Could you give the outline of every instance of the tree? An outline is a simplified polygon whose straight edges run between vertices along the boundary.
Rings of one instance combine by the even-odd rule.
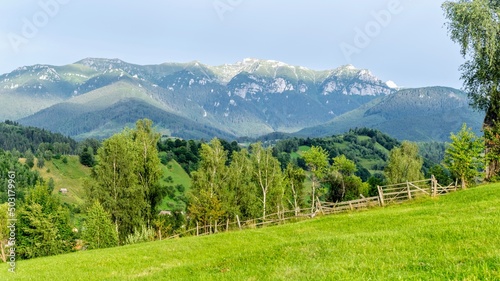
[[[442,6],[448,21],[448,29],[451,39],[460,45],[462,56],[468,60],[461,67],[464,88],[471,100],[471,104],[475,109],[487,112],[482,125],[485,133],[486,155],[487,162],[485,177],[488,181],[500,172],[500,135],[495,132],[500,132],[500,87],[500,0],[460,0],[458,1],[446,1]]]
[[[66,253],[72,251],[75,243],[70,222],[69,210],[63,206],[57,197],[49,193],[49,188],[46,184],[38,183],[26,198],[26,202],[23,204],[18,213],[18,235],[23,238],[16,240],[16,244],[19,256],[25,259]]]
[[[333,163],[331,169],[333,174],[340,180],[342,189],[340,198],[343,200],[345,196],[346,191],[346,187],[345,182],[348,177],[353,176],[356,171],[357,171],[356,164],[352,161],[348,159],[347,159],[345,155],[340,155],[340,156],[333,158]]]
[[[92,167],[95,165],[95,161],[93,148],[89,146],[90,147],[84,147],[80,153],[79,154],[79,160],[81,164],[88,167]]]
[[[323,147],[312,146],[310,150],[306,151],[303,156],[304,159],[311,173],[312,188],[311,197],[311,212],[313,212],[315,203],[316,193],[316,189],[320,186],[320,181],[325,175],[328,165],[328,155],[327,151],[322,148]]]
[[[94,167],[92,176],[95,181],[87,185],[87,194],[90,202],[98,201],[110,215],[115,226],[115,231],[119,234],[120,241],[124,241],[127,235],[133,232],[134,227],[139,227],[143,222],[143,211],[147,206],[142,189],[139,185],[136,170],[138,163],[138,156],[132,140],[128,131],[114,135],[105,141],[102,146],[98,151],[98,164]]]
[[[461,181],[462,188],[466,188],[471,181],[480,174],[479,170],[483,167],[484,159],[482,155],[484,148],[483,139],[478,137],[472,132],[471,128],[467,128],[466,124],[463,124],[462,128],[456,135],[452,133],[450,137],[452,142],[448,146],[445,153],[445,163],[450,171]]]
[[[158,183],[162,173],[161,168],[161,163],[158,154],[157,145],[160,138],[160,134],[155,132],[152,127],[152,121],[148,119],[144,119],[136,121],[136,128],[132,132],[132,136],[138,155],[138,161],[136,169],[138,184],[142,187],[142,191],[146,200],[147,205],[145,211],[146,226],[151,228],[151,222],[157,211],[157,207],[161,202],[165,194],[162,188]]]
[[[226,166],[227,154],[218,138],[214,138],[209,144],[202,144],[200,155],[201,159],[198,170],[192,173],[192,203],[189,209],[196,221],[200,221],[205,225],[212,222],[217,223],[225,213],[230,204],[224,204],[225,208],[222,207],[223,203],[232,200],[226,197],[232,195],[222,192],[225,188],[227,175],[228,175]]]
[[[8,203],[5,203],[0,205],[0,253],[0,257],[4,263],[7,261],[5,251],[6,245],[7,247],[10,231],[8,227],[8,210],[9,208]]]
[[[232,155],[232,160],[229,168],[229,172],[227,180],[228,188],[234,192],[234,199],[235,201],[234,206],[238,208],[234,210],[233,217],[237,215],[244,220],[256,218],[260,214],[259,192],[258,187],[253,180],[253,169],[248,150],[244,149],[240,151],[234,151]]]
[[[87,246],[87,249],[95,249],[111,247],[118,245],[118,234],[115,229],[109,213],[107,213],[99,202],[95,201],[91,208],[88,211],[84,225],[83,223],[82,239]]]
[[[284,172],[284,177],[285,193],[286,199],[290,207],[295,211],[295,215],[298,215],[303,204],[304,188],[305,173],[302,169],[297,167],[290,163],[289,163],[286,168]]]
[[[37,168],[42,169],[45,165],[45,160],[43,156],[39,156],[37,159]]]
[[[253,174],[253,180],[260,190],[260,198],[262,205],[262,218],[265,219],[266,215],[270,208],[269,205],[274,206],[273,202],[278,206],[280,205],[279,198],[283,193],[281,189],[282,185],[282,174],[279,161],[272,156],[272,148],[263,148],[261,143],[252,144],[252,153],[251,158]]]
[[[423,179],[423,173],[421,172],[423,161],[418,154],[418,146],[414,143],[404,141],[400,147],[396,147],[390,151],[389,158],[387,165],[384,171],[386,179],[389,184],[394,184],[419,180]]]
[[[28,151],[24,154],[26,154],[26,164],[30,169],[34,167],[35,163],[35,157],[31,151]]]
[[[151,120],[144,119],[137,122],[135,130],[126,129],[122,132],[114,135],[103,142],[97,153],[98,163],[93,170],[93,176],[94,182],[87,184],[87,192],[90,202],[97,200],[110,215],[121,242],[125,241],[126,237],[144,224],[150,227],[158,205],[165,194],[164,190],[158,183],[161,174],[160,163],[156,146],[160,136],[154,132]]]

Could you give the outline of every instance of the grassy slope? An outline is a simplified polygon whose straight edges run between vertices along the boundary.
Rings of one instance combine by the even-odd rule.
[[[189,175],[185,171],[175,160],[171,160],[166,166],[162,164],[162,173],[163,171],[162,180],[162,184],[167,185],[171,185],[175,186],[181,183],[185,188],[185,193],[190,189],[191,185],[191,179]],[[167,196],[163,200],[159,208],[161,210],[168,210],[172,209],[167,205],[170,203],[175,205],[175,201]],[[166,183],[164,179],[170,176],[172,177],[173,183]],[[176,195],[180,193],[177,190]]]
[[[78,156],[66,156],[68,160],[68,163],[63,163],[62,159],[53,159],[50,161],[45,161],[45,165],[44,168],[40,169],[35,166],[33,169],[37,170],[44,179],[48,181],[51,178],[53,178],[55,185],[54,193],[61,197],[62,201],[67,203],[81,205],[84,201],[85,192],[83,186],[84,179],[90,179],[91,169],[80,164]],[[162,184],[166,184],[163,180],[169,176],[171,176],[174,182],[169,185],[183,184],[187,191],[191,185],[190,177],[177,162],[172,161],[166,166],[162,165],[162,169],[163,173],[162,177]],[[171,201],[166,197],[160,209],[167,209],[166,204]],[[58,192],[60,188],[68,188],[68,194],[61,194]]]
[[[90,178],[90,168],[84,166],[80,164],[78,156],[66,156],[68,161],[67,164],[63,163],[63,158],[59,159],[53,159],[50,161],[45,161],[45,165],[44,168],[40,169],[35,166],[34,169],[38,171],[43,178],[48,181],[51,178],[53,178],[55,185],[54,193],[60,195],[62,201],[67,203],[79,205],[83,203],[84,192],[83,183],[84,179]],[[58,192],[62,188],[68,188],[68,193],[63,195]]]
[[[18,272],[14,275],[8,272],[5,264],[0,267],[0,280],[500,280],[500,184],[481,187],[436,198],[421,199],[410,203],[362,212],[318,218],[294,224],[201,237],[195,237],[133,245],[104,250],[86,251],[65,255],[18,262]]]

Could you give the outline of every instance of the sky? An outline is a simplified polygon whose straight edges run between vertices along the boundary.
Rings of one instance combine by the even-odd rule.
[[[362,69],[368,69],[383,81],[391,80],[403,87],[445,86],[461,88],[459,67],[464,61],[460,54],[458,46],[449,39],[440,0],[198,0],[145,0],[139,1],[119,0],[3,0],[0,7],[0,74],[7,73],[21,66],[38,64],[67,65],[88,57],[101,58],[118,58],[129,63],[142,64],[158,64],[166,62],[187,62],[196,60],[208,65],[218,65],[237,62],[247,58],[275,60],[316,70],[326,70],[349,64]]]

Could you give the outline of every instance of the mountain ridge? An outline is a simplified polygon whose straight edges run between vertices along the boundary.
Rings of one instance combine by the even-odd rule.
[[[109,124],[114,124],[114,132],[126,124],[114,123],[112,119],[125,114],[116,112],[117,108],[126,111],[122,106],[114,106],[120,102],[131,105],[131,101],[141,101],[142,106],[149,107],[156,117],[172,118],[190,128],[199,128],[191,123],[197,123],[211,132],[219,132],[212,136],[256,137],[274,132],[295,133],[318,132],[311,128],[320,127],[329,128],[326,124],[375,100],[389,102],[391,96],[401,90],[394,82],[381,80],[366,69],[358,69],[349,64],[328,70],[314,70],[277,61],[248,58],[236,63],[211,66],[195,61],[184,63],[165,63],[153,65],[138,65],[115,59],[86,58],[65,66],[39,65],[21,67],[10,73],[0,76],[0,102],[8,102],[12,105],[0,113],[0,119],[18,120],[23,124],[55,129],[66,127],[67,120],[74,120],[71,111],[87,110],[86,115],[95,112]],[[88,135],[90,131],[71,136],[77,139]],[[180,131],[176,129],[161,128],[168,132]],[[379,105],[370,111],[374,116]],[[80,109],[70,103],[83,104]],[[65,106],[78,109],[68,111]],[[93,131],[100,126],[92,124]],[[338,133],[334,127],[330,133]],[[107,108],[112,114],[106,115]],[[156,110],[165,111],[160,115]],[[85,118],[79,122],[88,122]],[[186,134],[193,136],[196,132]],[[207,138],[210,134],[202,134]]]

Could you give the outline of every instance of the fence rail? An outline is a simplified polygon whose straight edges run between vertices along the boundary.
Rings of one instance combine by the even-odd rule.
[[[240,230],[250,228],[256,228],[276,224],[282,224],[290,220],[300,220],[315,217],[318,213],[325,215],[336,214],[360,210],[364,210],[378,206],[383,207],[389,204],[397,204],[406,201],[425,196],[430,196],[434,197],[457,191],[458,187],[457,182],[451,184],[447,186],[441,186],[437,181],[433,175],[430,179],[382,186],[377,186],[378,196],[358,199],[349,201],[337,202],[322,202],[316,197],[316,207],[314,211],[309,208],[297,210],[289,210],[267,215],[263,218],[252,219],[245,221],[241,221],[237,215],[236,220],[231,222],[229,220],[224,223],[214,222],[208,225],[200,226],[198,225],[181,233],[169,237],[166,239],[177,238],[183,236],[195,236],[207,235],[235,230]]]

